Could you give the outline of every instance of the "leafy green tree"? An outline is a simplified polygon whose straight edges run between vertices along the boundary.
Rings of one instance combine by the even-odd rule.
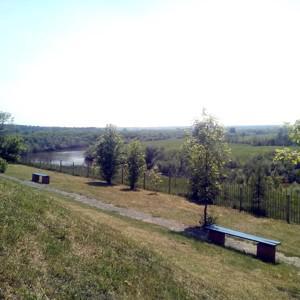
[[[161,151],[159,148],[152,146],[147,146],[145,150],[145,158],[147,170],[149,170],[153,168],[157,162],[157,161],[161,155]]]
[[[276,149],[275,158],[274,156],[274,161],[280,161],[284,163],[289,163],[293,165],[296,165],[300,163],[300,151],[297,150],[293,150],[289,148],[284,148],[282,149]],[[300,120],[298,120],[292,125],[286,125],[288,129],[289,135],[290,140],[294,143],[298,145],[300,145]]]
[[[284,124],[283,126],[279,128],[278,132],[275,138],[275,144],[277,145],[286,146],[291,145],[291,142],[289,138],[289,132],[288,134],[289,129],[289,125],[288,124]]]
[[[289,127],[289,138],[295,143],[299,145],[300,145],[300,119],[298,120],[296,120],[296,121],[293,125]]]
[[[3,135],[5,124],[6,124],[13,121],[13,119],[10,113],[5,112],[1,111],[0,112],[0,135]]]
[[[219,193],[220,189],[220,184],[223,177],[224,167],[228,159],[229,148],[225,142],[224,126],[219,125],[215,118],[203,112],[201,120],[195,122],[193,127],[191,136],[187,138],[184,146],[189,164],[190,197],[195,201],[201,204],[204,204],[204,225],[207,225],[207,206],[212,203]]]
[[[147,172],[147,177],[149,181],[151,188],[152,189],[156,192],[157,192],[159,187],[162,183],[163,182],[162,178],[162,174],[159,171],[157,166],[154,166],[152,169]]]
[[[116,128],[112,125],[107,125],[102,135],[98,141],[96,145],[96,155],[97,161],[100,167],[100,171],[102,176],[109,186],[112,182],[112,180],[116,174],[121,163],[121,151],[123,143],[121,136],[118,133]]]
[[[86,150],[84,154],[85,162],[86,164],[91,165],[93,164],[97,155],[96,146],[94,143],[93,145],[89,146],[87,150]]]
[[[0,157],[0,173],[5,173],[5,172],[7,168],[7,164],[6,160],[5,160]]]
[[[8,135],[8,134],[5,129],[5,125],[13,121],[13,119],[10,113],[4,112],[0,112],[0,157],[5,160],[9,162],[15,162],[19,160],[20,159],[20,155],[26,150],[25,146],[21,137],[14,135]]]
[[[5,136],[0,143],[0,156],[4,159],[9,162],[15,162],[19,160],[21,156],[21,154],[25,152],[26,148],[21,137],[12,135],[13,136]]]
[[[291,183],[295,181],[299,182],[299,171],[298,171],[300,164],[300,151],[296,149],[286,148],[281,149],[276,149],[275,154],[273,160],[276,166],[275,170],[275,174],[279,175],[278,178],[281,178],[280,183],[284,182],[287,183]],[[288,124],[284,125],[288,132],[288,136],[291,142],[297,145],[300,145],[300,120],[298,120],[292,125]]]
[[[127,153],[126,162],[127,175],[131,191],[135,189],[139,178],[143,172],[145,168],[145,156],[141,143],[138,141],[134,141],[129,144]]]

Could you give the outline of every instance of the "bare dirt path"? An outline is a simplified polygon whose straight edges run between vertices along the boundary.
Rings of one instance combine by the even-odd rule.
[[[98,199],[90,198],[80,194],[63,191],[50,186],[40,184],[29,181],[25,181],[9,176],[0,173],[0,177],[2,177],[17,182],[23,185],[29,186],[37,189],[56,193],[60,195],[68,197],[78,202],[106,211],[119,213],[119,215],[128,217],[137,220],[161,226],[175,232],[181,232],[200,240],[207,241],[207,233],[199,227],[192,228],[176,221],[153,216],[149,214],[139,211],[133,209],[118,207],[100,200]],[[226,239],[225,246],[251,255],[256,255],[256,245],[251,243],[227,237]],[[277,251],[276,257],[278,262],[282,262],[293,265],[300,268],[300,258],[296,257],[288,257]]]

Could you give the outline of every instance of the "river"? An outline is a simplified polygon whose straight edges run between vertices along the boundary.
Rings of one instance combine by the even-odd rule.
[[[24,158],[27,160],[38,162],[50,162],[50,160],[52,164],[60,164],[60,160],[61,161],[63,165],[70,165],[74,163],[76,165],[83,165],[84,163],[84,154],[85,150],[69,150],[65,151],[59,151],[45,152],[31,153],[27,154]]]

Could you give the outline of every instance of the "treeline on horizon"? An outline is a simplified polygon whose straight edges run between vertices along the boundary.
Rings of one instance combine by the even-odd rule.
[[[26,125],[6,125],[6,133],[12,135],[18,135],[22,137],[26,146],[28,152],[35,153],[33,152],[53,151],[71,149],[87,148],[96,141],[96,140],[103,132],[104,128],[97,128],[91,127],[87,128],[53,127],[25,126]],[[173,138],[180,139],[184,137],[186,133],[187,128],[118,128],[119,131],[126,143],[134,139],[138,139],[141,141],[151,141],[171,139]]]
[[[95,142],[95,141],[103,131],[103,128],[87,127],[89,128],[53,127],[43,127],[37,126],[15,125],[10,124],[6,126],[6,133],[12,135],[19,135],[24,141],[27,151],[32,153],[36,152],[53,151],[71,149],[83,149],[88,147]],[[289,146],[293,145],[288,136],[288,130],[286,126],[268,125],[270,126],[244,126],[226,127],[226,139],[228,143],[246,144],[254,146]],[[181,139],[185,137],[186,133],[190,131],[191,127],[162,127],[160,128],[120,128],[118,129],[126,143],[134,139],[142,141],[155,141],[171,139]]]
[[[192,127],[176,127],[171,128],[117,128],[125,144],[137,138],[145,147],[146,159],[156,165],[161,174],[179,177],[186,177],[186,172],[185,165],[182,160],[180,146],[184,141],[187,134],[191,132]],[[21,137],[25,143],[27,152],[53,151],[71,149],[86,149],[85,157],[87,162],[89,163],[94,144],[104,132],[104,128],[79,128],[25,126],[8,124],[5,128],[5,133],[12,136],[17,135]],[[226,166],[226,181],[242,183],[246,181],[253,172],[261,173],[268,178],[275,171],[289,183],[295,182],[300,183],[300,163],[294,166],[279,164],[274,164],[273,159],[275,151],[274,147],[270,147],[270,151],[260,151],[260,147],[255,155],[248,155],[243,159],[231,154],[231,159]],[[255,146],[293,146],[293,142],[289,137],[289,128],[285,125],[283,126],[238,126],[225,128],[225,141],[232,146],[240,144]],[[244,151],[248,151],[246,146]],[[259,172],[255,169],[260,168]]]

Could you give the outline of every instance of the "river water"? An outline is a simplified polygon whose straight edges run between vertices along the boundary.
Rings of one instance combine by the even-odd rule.
[[[49,163],[51,161],[52,164],[60,164],[60,162],[64,165],[72,165],[73,163],[76,165],[83,165],[84,163],[84,156],[85,150],[69,150],[67,151],[58,151],[46,152],[30,153],[25,156],[25,160],[29,159],[28,160],[36,162],[45,162]]]

